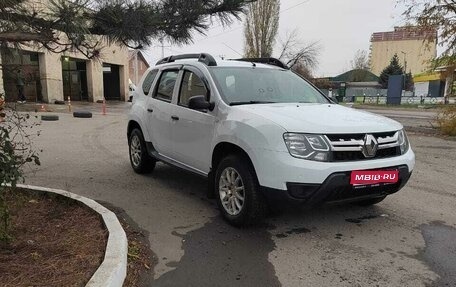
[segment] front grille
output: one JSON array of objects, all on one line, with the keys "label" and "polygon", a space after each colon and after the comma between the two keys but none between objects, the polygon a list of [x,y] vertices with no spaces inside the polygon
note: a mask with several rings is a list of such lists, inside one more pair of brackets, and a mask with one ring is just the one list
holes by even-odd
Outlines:
[{"label": "front grille", "polygon": [[331,161],[337,162],[342,161],[353,161],[377,159],[397,156],[401,155],[398,140],[399,136],[399,132],[393,131],[392,132],[372,133],[371,135],[374,137],[378,144],[378,148],[374,156],[367,156],[363,153],[364,143],[365,145],[364,138],[367,134],[332,134],[326,135],[326,138],[330,144],[331,148]]},{"label": "front grille", "polygon": [[374,157],[366,158],[361,151],[333,151],[332,153],[332,157],[333,161],[356,161],[363,160],[387,158],[391,157],[398,156],[400,155],[400,151],[398,147],[394,147],[392,148],[382,149],[377,151],[376,155]]}]

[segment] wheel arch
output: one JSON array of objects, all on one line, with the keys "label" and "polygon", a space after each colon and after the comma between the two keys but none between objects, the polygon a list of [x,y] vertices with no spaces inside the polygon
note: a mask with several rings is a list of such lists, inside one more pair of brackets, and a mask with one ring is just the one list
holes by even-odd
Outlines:
[{"label": "wheel arch", "polygon": [[247,160],[251,169],[254,174],[256,179],[258,180],[254,165],[250,155],[243,148],[236,144],[229,142],[220,142],[213,148],[211,163],[211,167],[208,178],[208,198],[214,198],[214,193],[215,175],[217,167],[221,160],[228,155],[233,154],[241,156]]},{"label": "wheel arch", "polygon": [[130,136],[132,131],[136,128],[140,130],[143,134],[144,136],[144,132],[143,132],[141,127],[139,123],[138,122],[134,120],[130,120],[127,127],[127,139],[130,140]]}]

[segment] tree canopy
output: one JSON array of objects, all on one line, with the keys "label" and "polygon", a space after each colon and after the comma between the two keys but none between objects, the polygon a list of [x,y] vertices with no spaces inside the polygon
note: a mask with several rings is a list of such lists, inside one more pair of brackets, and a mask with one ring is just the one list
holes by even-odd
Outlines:
[{"label": "tree canopy", "polygon": [[[436,60],[436,65],[452,65],[456,64],[456,0],[400,0],[405,2],[407,8],[403,14],[410,21],[424,30],[433,30],[438,29],[439,33],[439,45],[443,47],[443,52]],[[428,36],[432,37],[431,32]]]},{"label": "tree canopy", "polygon": [[244,25],[245,57],[251,58],[266,57],[271,57],[276,39],[279,24],[280,10],[280,0],[260,0],[249,4]]},{"label": "tree canopy", "polygon": [[119,43],[135,48],[141,48],[151,45],[154,40],[164,38],[173,43],[191,43],[193,32],[204,33],[216,19],[224,25],[229,24],[235,18],[239,18],[249,0],[91,0],[48,0],[44,1],[24,0],[0,0],[0,45],[4,47],[33,44],[54,52],[78,51],[90,58],[97,57],[103,45],[101,38],[111,43]]}]

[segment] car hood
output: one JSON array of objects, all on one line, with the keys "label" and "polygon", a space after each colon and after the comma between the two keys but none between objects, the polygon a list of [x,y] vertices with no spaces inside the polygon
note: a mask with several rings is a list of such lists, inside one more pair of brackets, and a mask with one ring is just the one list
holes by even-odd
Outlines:
[{"label": "car hood", "polygon": [[399,130],[403,128],[401,124],[391,119],[371,113],[350,108],[335,104],[298,104],[261,104],[240,106],[234,107],[249,113],[251,113],[272,121],[281,126],[289,132],[313,133],[320,134],[349,133],[372,133]]}]

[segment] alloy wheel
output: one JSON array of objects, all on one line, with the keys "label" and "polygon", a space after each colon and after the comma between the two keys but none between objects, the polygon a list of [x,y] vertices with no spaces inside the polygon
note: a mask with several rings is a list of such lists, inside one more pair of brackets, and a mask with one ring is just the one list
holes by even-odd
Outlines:
[{"label": "alloy wheel", "polygon": [[245,189],[243,181],[238,171],[231,167],[226,167],[222,172],[220,176],[219,185],[219,194],[221,201],[223,207],[228,214],[234,216],[238,215],[241,212],[245,202]]},{"label": "alloy wheel", "polygon": [[139,137],[136,135],[134,135],[131,139],[130,148],[130,152],[131,160],[134,166],[137,167],[141,164],[141,145]]}]

